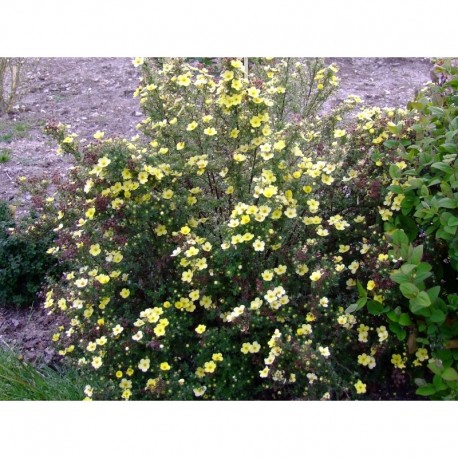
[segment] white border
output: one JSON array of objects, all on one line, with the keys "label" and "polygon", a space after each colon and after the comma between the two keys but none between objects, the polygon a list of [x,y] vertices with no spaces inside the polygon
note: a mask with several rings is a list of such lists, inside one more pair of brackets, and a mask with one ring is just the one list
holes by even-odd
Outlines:
[{"label": "white border", "polygon": [[139,0],[7,0],[1,5],[0,56],[56,56],[60,57],[97,56],[242,56],[367,57],[414,57],[453,56],[457,54],[455,19],[458,15],[458,2],[447,0],[436,2],[429,0],[283,0],[279,2],[262,0]]}]

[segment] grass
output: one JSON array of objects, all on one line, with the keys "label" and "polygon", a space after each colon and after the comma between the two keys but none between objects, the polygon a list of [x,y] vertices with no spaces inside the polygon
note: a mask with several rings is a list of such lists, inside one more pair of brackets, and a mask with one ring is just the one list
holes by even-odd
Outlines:
[{"label": "grass", "polygon": [[13,350],[0,347],[0,400],[81,400],[84,396],[83,392],[85,384],[77,372],[77,371],[71,368],[60,368],[57,370],[43,364],[32,365],[21,361],[17,353]]},{"label": "grass", "polygon": [[5,163],[9,161],[11,157],[11,150],[8,148],[0,148],[0,164],[3,163]]},{"label": "grass", "polygon": [[15,122],[8,121],[0,122],[0,142],[9,143],[15,139],[26,138],[32,126],[26,122],[14,121]]}]

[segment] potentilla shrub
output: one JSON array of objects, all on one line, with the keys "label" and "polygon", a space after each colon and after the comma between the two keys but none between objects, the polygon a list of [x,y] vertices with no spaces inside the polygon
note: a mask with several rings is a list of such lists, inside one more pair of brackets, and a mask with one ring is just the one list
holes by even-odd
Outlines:
[{"label": "potentilla shrub", "polygon": [[132,139],[105,139],[103,132],[97,132],[93,143],[82,147],[63,125],[49,125],[46,130],[58,140],[61,152],[73,154],[76,163],[56,201],[61,215],[54,254],[75,267],[47,290],[45,307],[68,314],[70,326],[53,337],[60,342],[62,355],[78,364],[102,389],[86,388],[88,399],[347,399],[397,395],[383,391],[392,378],[391,353],[405,345],[386,329],[386,319],[372,314],[360,318],[348,310],[362,291],[369,291],[374,304],[382,304],[393,283],[375,284],[366,278],[390,268],[382,218],[378,212],[385,176],[379,180],[377,163],[350,141],[355,134],[343,121],[359,100],[352,96],[326,114],[317,114],[338,83],[336,66],[325,67],[321,61],[257,60],[246,75],[241,59],[224,59],[219,74],[210,73],[203,65],[194,66],[174,58],[156,70],[151,62],[135,59],[145,74],[136,93],[146,117],[138,126],[140,133]]}]

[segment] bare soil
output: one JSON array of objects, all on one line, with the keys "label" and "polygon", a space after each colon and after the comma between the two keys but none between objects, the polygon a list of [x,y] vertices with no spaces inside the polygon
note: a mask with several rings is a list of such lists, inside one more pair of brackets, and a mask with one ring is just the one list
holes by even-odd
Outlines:
[{"label": "bare soil", "polygon": [[[70,164],[68,159],[55,154],[56,145],[51,143],[42,130],[47,121],[56,121],[71,125],[71,129],[82,138],[90,139],[97,130],[103,130],[107,135],[129,137],[136,134],[135,127],[142,117],[137,100],[131,97],[140,77],[138,69],[134,68],[130,58],[42,58],[28,70],[25,95],[13,112],[0,117],[0,159],[3,151],[9,155],[11,159],[4,163],[0,162],[0,199],[23,208],[28,204],[20,200],[17,183],[19,176],[46,176],[57,172],[64,175]],[[404,107],[420,87],[430,80],[431,63],[429,59],[405,58],[328,58],[327,63],[335,62],[340,69],[341,86],[336,98],[336,103],[350,94],[359,95],[367,106]],[[25,359],[33,360],[39,357],[51,362],[55,355],[50,339],[57,325],[56,320],[39,307],[29,310],[0,309],[0,344],[5,343],[21,349]]]}]

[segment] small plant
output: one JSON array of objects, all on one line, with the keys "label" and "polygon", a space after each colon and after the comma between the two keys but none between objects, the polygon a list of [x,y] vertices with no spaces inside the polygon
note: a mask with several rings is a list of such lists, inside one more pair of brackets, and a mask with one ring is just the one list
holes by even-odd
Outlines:
[{"label": "small plant", "polygon": [[9,161],[11,157],[11,150],[8,148],[0,148],[0,163],[5,163]]}]

